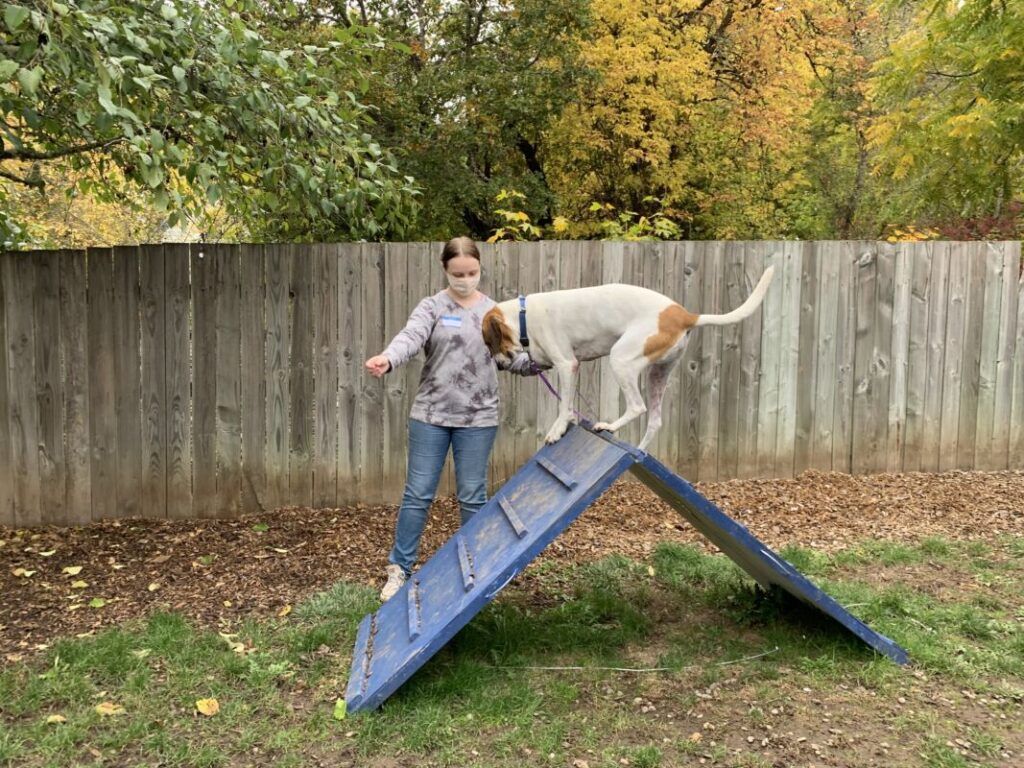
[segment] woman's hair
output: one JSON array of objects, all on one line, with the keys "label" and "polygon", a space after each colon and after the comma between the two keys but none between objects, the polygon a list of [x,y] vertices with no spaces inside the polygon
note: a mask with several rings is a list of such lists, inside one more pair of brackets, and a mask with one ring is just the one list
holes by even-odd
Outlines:
[{"label": "woman's hair", "polygon": [[444,267],[447,268],[447,263],[452,259],[459,256],[470,256],[480,262],[480,257],[478,249],[472,238],[462,236],[453,238],[446,243],[442,252],[441,261]]}]

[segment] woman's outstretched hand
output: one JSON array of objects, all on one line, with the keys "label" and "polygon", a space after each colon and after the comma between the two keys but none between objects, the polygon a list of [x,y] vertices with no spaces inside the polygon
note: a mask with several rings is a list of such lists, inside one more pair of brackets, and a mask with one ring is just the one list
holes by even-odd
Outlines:
[{"label": "woman's outstretched hand", "polygon": [[368,359],[364,364],[366,369],[374,376],[379,378],[385,375],[390,370],[390,361],[383,355],[378,355]]}]

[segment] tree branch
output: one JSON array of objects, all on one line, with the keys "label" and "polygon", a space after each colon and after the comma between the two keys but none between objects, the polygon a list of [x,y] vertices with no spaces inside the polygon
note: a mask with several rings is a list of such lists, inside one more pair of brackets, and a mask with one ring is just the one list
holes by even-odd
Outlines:
[{"label": "tree branch", "polygon": [[15,174],[0,169],[0,177],[8,179],[26,186],[37,188],[41,190],[45,187],[45,182],[40,178],[27,178],[20,177]]},{"label": "tree branch", "polygon": [[17,160],[49,160],[98,149],[102,149],[125,140],[123,136],[117,138],[98,141],[66,148],[42,152],[29,149],[17,150],[0,150],[0,160],[12,159]]}]

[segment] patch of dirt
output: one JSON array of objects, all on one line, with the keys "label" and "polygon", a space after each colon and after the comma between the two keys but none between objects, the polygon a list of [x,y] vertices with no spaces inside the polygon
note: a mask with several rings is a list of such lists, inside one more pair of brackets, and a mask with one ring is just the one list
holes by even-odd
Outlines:
[{"label": "patch of dirt", "polygon": [[[341,509],[287,508],[261,516],[229,520],[166,521],[125,519],[99,522],[78,528],[0,529],[0,660],[24,658],[60,637],[87,633],[161,610],[177,610],[202,626],[217,627],[248,615],[271,616],[340,580],[379,586],[392,540],[396,506],[358,506]],[[992,540],[1001,535],[1024,535],[1024,472],[953,472],[941,474],[851,476],[837,473],[809,472],[790,480],[743,480],[697,484],[698,489],[774,549],[791,543],[831,553],[868,538],[910,542],[933,536],[962,540]],[[642,561],[663,541],[705,543],[702,536],[643,485],[626,478],[616,483],[570,527],[520,579],[528,579],[546,562],[588,562],[616,553]],[[435,502],[423,541],[424,560],[458,528],[456,500],[449,498]]]}]

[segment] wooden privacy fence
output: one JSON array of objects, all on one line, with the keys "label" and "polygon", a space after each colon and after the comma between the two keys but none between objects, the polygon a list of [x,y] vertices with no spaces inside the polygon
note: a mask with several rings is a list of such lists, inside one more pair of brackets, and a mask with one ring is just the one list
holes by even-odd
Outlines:
[{"label": "wooden privacy fence", "polygon": [[[407,416],[422,364],[417,361],[379,381],[363,374],[362,363],[400,330],[416,301],[444,286],[439,243],[305,245],[170,245],[2,254],[0,266],[0,525],[75,524],[106,517],[212,517],[297,505],[397,502],[404,482]],[[640,284],[670,295],[696,312],[718,312],[740,305],[768,264],[778,271],[761,311],[742,325],[698,330],[671,382],[654,454],[691,479],[791,476],[808,468],[853,472],[1023,468],[1024,464],[1024,316],[1019,243],[787,242],[548,242],[483,246],[484,289],[500,300],[525,292],[615,282]],[[555,415],[556,403],[537,380],[502,375],[502,424],[492,463],[492,480],[498,484],[534,452]],[[583,365],[578,409],[610,419],[623,407],[606,362]],[[624,429],[624,439],[638,440],[644,420]],[[451,489],[450,468],[441,491]]]}]

